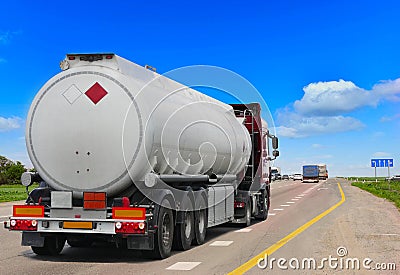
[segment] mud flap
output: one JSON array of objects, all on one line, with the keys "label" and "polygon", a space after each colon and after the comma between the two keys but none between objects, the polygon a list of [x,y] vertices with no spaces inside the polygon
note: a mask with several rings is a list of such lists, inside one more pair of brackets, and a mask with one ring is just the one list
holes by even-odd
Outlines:
[{"label": "mud flap", "polygon": [[153,250],[154,248],[154,234],[150,234],[147,236],[128,236],[127,241],[127,247],[128,249],[141,250]]},{"label": "mud flap", "polygon": [[40,235],[40,233],[36,232],[23,232],[22,234],[22,238],[21,245],[24,246],[28,246],[43,247],[44,245],[45,238]]}]

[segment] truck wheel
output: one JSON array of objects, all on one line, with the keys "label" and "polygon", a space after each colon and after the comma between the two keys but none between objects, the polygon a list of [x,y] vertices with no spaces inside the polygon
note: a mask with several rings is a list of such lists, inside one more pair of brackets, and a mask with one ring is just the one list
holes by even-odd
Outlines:
[{"label": "truck wheel", "polygon": [[207,210],[205,209],[201,209],[203,210],[196,211],[194,217],[194,233],[193,244],[196,245],[200,245],[204,243],[205,241],[207,226]]},{"label": "truck wheel", "polygon": [[262,190],[262,193],[260,197],[260,206],[259,213],[256,217],[256,219],[263,221],[267,219],[268,215],[268,211],[269,211],[268,207],[269,203],[269,199],[268,194],[266,190]]},{"label": "truck wheel", "polygon": [[245,212],[245,221],[242,225],[246,227],[251,225],[251,205],[250,200],[248,200],[245,205],[246,205]]},{"label": "truck wheel", "polygon": [[76,238],[72,239],[67,239],[67,243],[72,247],[89,247],[93,244],[93,240],[85,238],[81,238],[77,239]]},{"label": "truck wheel", "polygon": [[174,249],[181,250],[187,250],[190,248],[193,238],[193,231],[194,223],[193,212],[191,211],[185,211],[183,214],[183,219],[182,223],[177,223],[175,227],[174,245]]},{"label": "truck wheel", "polygon": [[142,251],[142,254],[146,257],[156,259],[162,259],[166,258],[170,256],[173,241],[174,229],[174,220],[173,215],[170,204],[168,200],[164,200],[161,205],[163,205],[166,207],[160,206],[157,222],[158,229],[154,237],[154,249],[150,251]]},{"label": "truck wheel", "polygon": [[53,237],[54,236],[47,236],[49,237],[45,237],[44,246],[42,247],[37,247],[33,246],[31,247],[34,253],[38,255],[49,255],[54,256],[59,255],[63,248],[65,244],[65,237],[61,237],[57,236]]}]

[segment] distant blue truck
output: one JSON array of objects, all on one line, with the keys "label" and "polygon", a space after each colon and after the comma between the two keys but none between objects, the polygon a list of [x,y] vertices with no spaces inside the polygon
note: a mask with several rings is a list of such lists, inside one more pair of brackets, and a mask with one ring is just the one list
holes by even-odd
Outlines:
[{"label": "distant blue truck", "polygon": [[318,165],[304,165],[303,168],[303,182],[319,182],[319,169]]}]

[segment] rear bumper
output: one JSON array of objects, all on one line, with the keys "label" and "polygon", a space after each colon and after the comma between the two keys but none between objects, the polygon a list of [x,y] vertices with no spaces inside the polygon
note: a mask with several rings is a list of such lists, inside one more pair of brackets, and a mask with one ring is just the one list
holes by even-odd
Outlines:
[{"label": "rear bumper", "polygon": [[[77,234],[106,234],[113,235],[117,234],[115,231],[115,224],[118,222],[146,222],[146,220],[139,220],[107,219],[82,219],[60,218],[30,218],[14,217],[10,217],[9,221],[4,222],[4,227],[12,231],[22,231],[20,230],[15,230],[11,229],[10,222],[13,220],[33,220],[33,219],[37,221],[37,230],[31,232],[44,233],[59,233],[70,234],[68,233]],[[82,224],[88,224],[90,223],[93,225],[89,228],[87,227],[83,228]],[[142,235],[148,235],[148,226],[146,226],[145,234],[139,234]],[[69,224],[68,228],[65,228],[66,223],[70,223]],[[71,224],[73,225],[71,228]]]},{"label": "rear bumper", "polygon": [[[146,235],[130,235],[126,236],[126,243],[128,249],[137,250],[154,250],[154,232]],[[53,236],[57,236],[69,239],[68,234],[49,233],[31,232],[22,232],[22,237],[21,246],[28,246],[43,247],[45,243],[45,237],[53,235]],[[112,235],[106,236],[108,235],[101,235],[103,240],[109,238],[115,242],[117,240],[112,238]]]}]

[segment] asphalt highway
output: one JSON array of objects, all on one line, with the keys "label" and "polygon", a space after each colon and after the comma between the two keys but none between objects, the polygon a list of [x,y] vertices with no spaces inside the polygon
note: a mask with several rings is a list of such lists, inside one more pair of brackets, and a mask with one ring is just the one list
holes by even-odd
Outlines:
[{"label": "asphalt highway", "polygon": [[[10,232],[4,229],[0,230],[0,274],[179,274],[241,274],[245,272],[249,274],[281,274],[285,272],[300,274],[379,274],[400,274],[400,212],[390,203],[352,186],[345,179],[330,179],[317,183],[305,183],[289,180],[272,182],[271,206],[268,219],[262,222],[253,221],[251,226],[246,228],[236,225],[226,225],[208,229],[206,243],[183,252],[173,252],[172,257],[159,261],[144,259],[139,252],[123,250],[111,246],[98,244],[89,248],[71,248],[67,244],[59,257],[37,256],[29,248],[20,246],[21,236],[18,232]],[[11,213],[11,203],[1,203],[0,208],[0,220],[4,222]],[[352,263],[357,264],[356,257],[362,266],[353,268]],[[362,262],[367,258],[372,261],[367,263]],[[394,267],[398,270],[382,270]],[[304,269],[301,265],[305,261]]]}]

